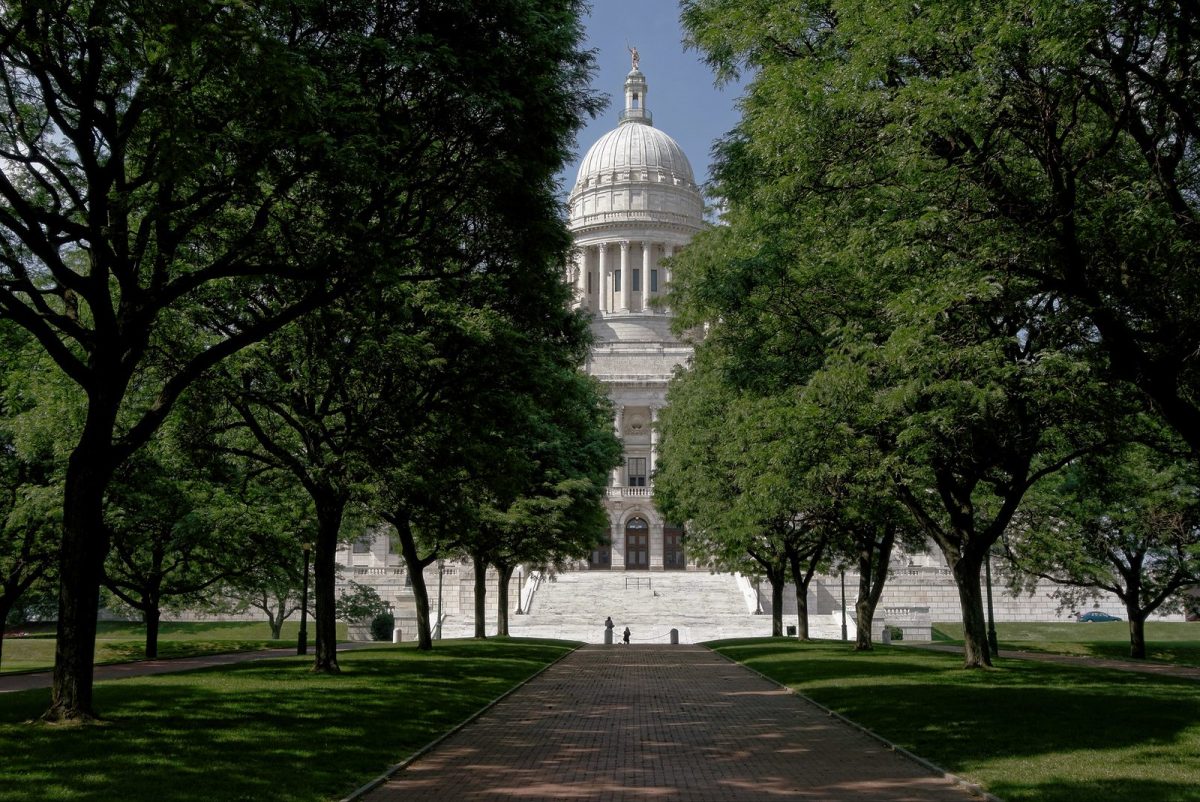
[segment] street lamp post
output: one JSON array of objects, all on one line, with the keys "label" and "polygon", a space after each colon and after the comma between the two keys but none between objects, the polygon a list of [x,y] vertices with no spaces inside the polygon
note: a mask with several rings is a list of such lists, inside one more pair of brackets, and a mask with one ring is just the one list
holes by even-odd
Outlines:
[{"label": "street lamp post", "polygon": [[845,571],[843,567],[840,573],[841,595],[841,637],[842,641],[848,641],[848,634],[846,612]]},{"label": "street lamp post", "polygon": [[518,591],[518,605],[515,614],[518,615],[523,615],[522,602],[522,572],[520,568],[517,569]]},{"label": "street lamp post", "polygon": [[761,577],[756,576],[754,582],[756,598],[756,607],[755,614],[758,615],[763,613],[761,602],[761,596],[760,589]]},{"label": "street lamp post", "polygon": [[444,570],[443,565],[443,561],[440,557],[438,560],[438,595],[437,622],[434,637],[439,641],[442,637],[442,595],[443,574]]},{"label": "street lamp post", "polygon": [[307,608],[309,579],[310,557],[312,545],[306,542],[303,546],[303,584],[300,626],[297,645],[297,655],[307,655]]},{"label": "street lamp post", "polygon": [[991,551],[990,547],[985,556],[985,570],[988,628],[988,636],[989,650],[992,657],[998,657],[998,640],[995,625],[993,606],[992,583],[990,564],[990,557]]}]

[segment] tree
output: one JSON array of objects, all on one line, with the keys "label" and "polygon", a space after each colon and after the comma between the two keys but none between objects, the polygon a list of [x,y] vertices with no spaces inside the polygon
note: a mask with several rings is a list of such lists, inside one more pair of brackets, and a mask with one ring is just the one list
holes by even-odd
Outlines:
[{"label": "tree", "polygon": [[602,503],[609,471],[621,462],[621,447],[611,427],[611,407],[598,383],[581,373],[581,349],[572,349],[554,358],[554,351],[524,374],[527,385],[496,418],[512,431],[503,438],[505,458],[488,461],[487,478],[464,488],[470,495],[476,523],[464,545],[476,562],[476,636],[484,636],[482,573],[489,564],[495,567],[499,578],[497,635],[508,635],[508,587],[514,570],[521,564],[549,565],[583,557],[604,541],[609,521]]},{"label": "tree", "polygon": [[146,626],[145,658],[157,658],[159,626],[163,607],[186,604],[206,596],[207,592],[253,568],[265,558],[262,538],[245,527],[246,508],[221,482],[232,477],[205,475],[180,448],[168,426],[117,470],[105,499],[105,520],[112,546],[105,565],[104,585],[118,600],[141,613]]},{"label": "tree", "polygon": [[[740,387],[812,391],[833,411],[834,424],[866,439],[883,458],[893,492],[922,530],[937,543],[954,574],[963,609],[967,666],[988,665],[978,576],[984,555],[1004,530],[1031,485],[1106,439],[1088,420],[1111,421],[1129,406],[1118,380],[1123,374],[1094,309],[1082,311],[1071,282],[1042,280],[1082,253],[1046,235],[1074,213],[1048,191],[1064,173],[1047,174],[1039,158],[1069,135],[1076,160],[1102,197],[1129,174],[1113,182],[1104,133],[1063,106],[1045,119],[1040,79],[1056,80],[1056,46],[1095,27],[1066,25],[1046,34],[1064,18],[1047,9],[937,3],[903,8],[886,4],[806,3],[785,8],[755,0],[694,0],[683,4],[688,35],[723,76],[749,65],[755,73],[738,127],[719,146],[716,191],[728,202],[727,227],[699,237],[677,260],[674,307],[685,311],[684,324],[712,323],[709,334],[729,356],[729,373]],[[1066,17],[1077,23],[1102,4],[1080,2]],[[963,167],[976,143],[995,158]],[[1015,210],[1036,211],[1036,219],[1008,215]],[[1089,404],[1096,397],[1112,401],[1103,410]]]},{"label": "tree", "polygon": [[[1200,343],[1193,294],[1198,263],[1196,168],[1200,89],[1192,79],[1200,56],[1195,35],[1200,15],[1194,5],[1149,0],[971,3],[806,2],[785,7],[757,0],[686,0],[682,15],[692,43],[724,78],[747,67],[755,71],[744,120],[730,146],[748,149],[761,161],[759,194],[785,204],[821,191],[829,207],[845,212],[839,237],[845,244],[873,234],[890,241],[886,269],[901,269],[912,248],[927,249],[948,256],[965,251],[966,243],[942,232],[972,232],[978,254],[1057,301],[1054,312],[1089,330],[1116,376],[1136,384],[1192,449],[1200,449],[1200,411],[1192,355]],[[907,195],[917,203],[891,203]]]},{"label": "tree", "polygon": [[[459,253],[464,234],[490,228],[470,207],[481,197],[527,186],[532,172],[557,169],[580,113],[594,106],[583,90],[591,57],[579,51],[576,2],[461,2],[430,7],[399,2],[318,4],[271,3],[233,8],[214,2],[107,2],[103,0],[32,0],[6,5],[0,17],[0,78],[6,106],[0,137],[6,168],[0,175],[0,314],[26,327],[86,396],[86,419],[66,469],[59,624],[51,720],[91,717],[91,676],[100,570],[109,548],[101,526],[103,494],[116,468],[150,438],[186,387],[218,362],[325,302],[351,275],[382,267],[411,278],[442,266],[430,253]],[[148,359],[162,360],[157,390],[128,399]],[[422,259],[405,258],[420,241]]]},{"label": "tree", "polygon": [[1063,600],[1077,604],[1098,592],[1111,592],[1125,604],[1129,624],[1131,657],[1146,658],[1145,621],[1156,609],[1183,609],[1183,589],[1200,584],[1200,477],[1193,462],[1134,443],[1108,452],[1088,455],[1039,488],[1006,537],[1007,552],[1020,574],[1051,580],[1068,588]]},{"label": "tree", "polygon": [[668,391],[668,405],[660,419],[661,441],[655,484],[655,502],[668,518],[685,521],[690,553],[705,556],[734,571],[742,568],[748,556],[756,574],[761,571],[772,585],[773,634],[782,635],[782,595],[789,569],[795,581],[799,638],[808,638],[807,589],[828,548],[828,531],[821,525],[816,511],[822,502],[811,494],[804,469],[797,464],[796,408],[793,399],[784,395],[761,395],[732,386],[727,368],[731,362],[718,335],[698,346],[692,370],[674,376]]}]

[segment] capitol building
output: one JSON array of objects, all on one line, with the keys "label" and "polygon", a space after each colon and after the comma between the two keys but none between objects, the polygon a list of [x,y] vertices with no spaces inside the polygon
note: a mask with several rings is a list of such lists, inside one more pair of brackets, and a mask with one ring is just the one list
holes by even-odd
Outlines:
[{"label": "capitol building", "polygon": [[[521,568],[510,590],[509,626],[513,636],[555,637],[597,642],[604,616],[633,629],[635,642],[679,640],[690,643],[724,637],[770,635],[770,589],[743,575],[715,573],[689,559],[681,525],[664,519],[653,504],[652,488],[659,443],[657,423],[674,370],[689,363],[694,349],[671,332],[671,310],[664,304],[671,282],[670,259],[705,227],[702,196],[689,160],[676,141],[653,125],[647,82],[635,54],[633,68],[624,79],[624,103],[615,128],[601,136],[587,151],[568,199],[568,226],[574,241],[573,256],[565,271],[577,308],[589,315],[594,342],[584,369],[602,383],[614,407],[614,430],[623,444],[623,461],[611,476],[604,501],[609,521],[608,541],[564,572],[549,573]],[[933,550],[924,554],[895,554],[873,628],[899,628],[911,639],[929,639],[930,622],[960,620],[958,595],[945,562]],[[342,579],[373,586],[393,607],[405,641],[415,636],[415,606],[404,563],[384,530],[342,548],[338,555]],[[444,637],[469,637],[473,634],[474,580],[470,563],[444,560],[426,568],[434,631]],[[845,619],[852,639],[857,576],[849,569],[844,576],[815,576],[808,592],[811,636],[837,639]],[[1015,596],[996,581],[996,620],[1025,621],[1063,620],[1071,614],[1056,601],[1054,585],[1040,586],[1033,595]],[[489,570],[486,604],[488,634],[496,633],[497,577]],[[785,625],[795,625],[795,599],[789,585],[784,602]],[[1110,596],[1096,606],[1120,614],[1122,605]]]},{"label": "capitol building", "polygon": [[671,136],[654,127],[648,101],[648,84],[636,61],[624,81],[624,105],[617,127],[604,135],[587,151],[568,201],[569,223],[576,251],[569,273],[578,307],[590,313],[594,345],[585,369],[604,384],[615,407],[614,428],[624,447],[624,463],[613,472],[606,501],[611,526],[609,542],[591,554],[587,564],[590,569],[681,570],[687,566],[680,527],[664,520],[650,501],[658,447],[657,420],[673,370],[689,361],[693,349],[670,333],[670,311],[662,303],[670,284],[670,269],[662,261],[672,256],[703,228],[703,201],[687,156]]}]

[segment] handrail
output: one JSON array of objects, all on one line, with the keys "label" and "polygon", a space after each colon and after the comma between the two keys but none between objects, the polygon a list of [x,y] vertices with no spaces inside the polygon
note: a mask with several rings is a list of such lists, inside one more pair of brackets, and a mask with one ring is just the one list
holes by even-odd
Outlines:
[{"label": "handrail", "polygon": [[522,610],[522,614],[530,614],[531,610],[532,602],[535,592],[539,588],[543,578],[543,571],[531,571],[526,579],[526,583],[521,597],[518,601],[518,609]]},{"label": "handrail", "polygon": [[[629,589],[630,579],[634,580],[635,585],[635,589],[640,589],[643,577],[637,576],[629,576],[627,575],[624,577],[625,589]],[[644,577],[646,580],[646,584],[647,588],[652,590],[652,577]]]}]

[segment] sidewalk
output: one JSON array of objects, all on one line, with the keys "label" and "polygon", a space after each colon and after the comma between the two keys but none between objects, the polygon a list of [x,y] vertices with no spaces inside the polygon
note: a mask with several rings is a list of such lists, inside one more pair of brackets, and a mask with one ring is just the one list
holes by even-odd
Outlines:
[{"label": "sidewalk", "polygon": [[[1182,678],[1200,680],[1200,667],[1175,665],[1155,662],[1057,654],[1016,650],[999,649],[998,654],[1000,658],[1029,660],[1097,668],[1146,673],[1158,676]],[[901,645],[912,648],[961,654],[964,647],[947,644],[943,645],[924,643],[896,641],[891,645]]]},{"label": "sidewalk", "polygon": [[370,802],[508,800],[688,800],[693,802],[777,799],[878,802],[966,801],[973,798],[966,790],[756,674],[700,646],[583,646],[361,798]]}]

